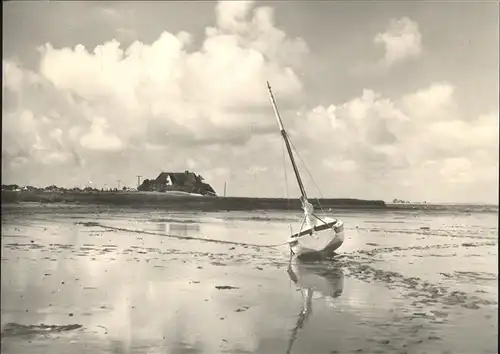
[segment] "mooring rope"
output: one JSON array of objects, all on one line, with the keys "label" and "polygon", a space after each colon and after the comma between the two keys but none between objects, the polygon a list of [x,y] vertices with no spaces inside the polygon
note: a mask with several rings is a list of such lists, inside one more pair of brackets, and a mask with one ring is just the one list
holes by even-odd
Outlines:
[{"label": "mooring rope", "polygon": [[188,236],[175,235],[171,234],[154,232],[134,229],[130,229],[111,226],[105,225],[99,223],[93,222],[88,222],[86,223],[76,223],[88,226],[95,227],[99,227],[105,229],[126,232],[142,234],[160,236],[180,239],[187,240],[195,240],[208,242],[213,243],[217,243],[246,246],[253,247],[273,248],[288,245],[288,241],[278,244],[264,245],[231,241],[213,239],[207,238]]}]

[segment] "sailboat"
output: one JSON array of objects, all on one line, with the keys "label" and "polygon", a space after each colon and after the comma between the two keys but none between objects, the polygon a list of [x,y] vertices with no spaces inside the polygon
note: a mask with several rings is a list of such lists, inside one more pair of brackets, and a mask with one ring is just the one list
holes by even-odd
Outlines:
[{"label": "sailboat", "polygon": [[304,217],[299,231],[291,235],[287,242],[290,248],[290,256],[294,255],[300,259],[315,258],[320,257],[320,258],[332,256],[337,249],[343,244],[344,238],[344,223],[339,219],[327,217],[319,217],[315,214],[313,205],[308,200],[307,194],[295,161],[291,146],[290,139],[285,129],[276,104],[269,82],[266,82],[270,99],[277,122],[288,153],[301,194],[300,199],[304,213]]}]

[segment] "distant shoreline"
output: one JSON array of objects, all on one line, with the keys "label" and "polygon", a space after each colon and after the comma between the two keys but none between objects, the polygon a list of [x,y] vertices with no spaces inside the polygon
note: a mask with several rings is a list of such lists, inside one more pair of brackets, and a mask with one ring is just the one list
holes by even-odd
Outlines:
[{"label": "distant shoreline", "polygon": [[[97,206],[108,207],[147,209],[151,208],[156,209],[178,211],[201,211],[205,212],[230,211],[253,211],[258,210],[281,211],[294,211],[301,212],[299,199],[271,198],[227,197],[199,196],[187,193],[177,192],[162,193],[158,192],[58,192],[26,191],[2,191],[2,206],[15,205],[20,206],[24,204],[33,203],[49,206],[54,205]],[[342,198],[326,198],[319,201],[324,211],[353,210],[372,210],[392,212],[402,211],[460,213],[471,213],[475,212],[498,213],[498,205],[452,204],[402,204],[386,203],[380,200],[369,200]],[[312,202],[318,210],[317,199],[311,199]]]},{"label": "distant shoreline", "polygon": [[[2,204],[14,204],[26,202],[45,203],[68,203],[136,207],[159,207],[163,209],[182,210],[205,210],[209,211],[226,210],[286,210],[293,209],[300,210],[300,203],[298,199],[273,198],[227,197],[201,196],[185,193],[126,192],[53,192],[31,191],[2,191]],[[344,198],[319,199],[322,208],[326,210],[330,208],[381,209],[387,208],[385,202],[380,200],[367,200]],[[311,199],[312,204],[316,205],[318,201]]]}]

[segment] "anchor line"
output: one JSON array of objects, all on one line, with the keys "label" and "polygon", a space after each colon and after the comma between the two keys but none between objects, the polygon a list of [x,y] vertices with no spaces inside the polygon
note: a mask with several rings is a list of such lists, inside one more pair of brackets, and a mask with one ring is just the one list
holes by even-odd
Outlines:
[{"label": "anchor line", "polygon": [[95,223],[91,226],[100,227],[104,229],[127,232],[150,235],[161,236],[180,239],[187,240],[195,240],[208,242],[213,243],[218,243],[236,245],[255,247],[272,248],[288,245],[289,241],[277,244],[263,245],[247,243],[231,241],[221,240],[206,238],[187,236],[176,235],[172,234],[160,233],[147,231],[122,228],[105,225]]}]

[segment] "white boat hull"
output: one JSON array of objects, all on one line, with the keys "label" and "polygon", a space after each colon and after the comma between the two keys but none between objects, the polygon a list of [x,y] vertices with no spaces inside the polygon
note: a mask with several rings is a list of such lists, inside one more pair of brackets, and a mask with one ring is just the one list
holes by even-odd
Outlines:
[{"label": "white boat hull", "polygon": [[342,221],[329,218],[322,219],[328,224],[328,227],[322,229],[322,224],[315,225],[314,229],[319,229],[319,231],[314,230],[311,234],[311,228],[306,228],[301,231],[299,235],[293,235],[288,241],[291,251],[299,258],[303,258],[309,256],[316,256],[327,257],[333,255],[335,250],[336,250],[343,244],[344,238],[344,225]]}]

